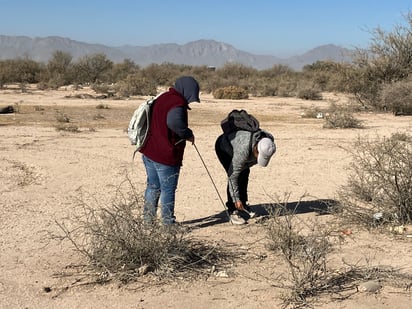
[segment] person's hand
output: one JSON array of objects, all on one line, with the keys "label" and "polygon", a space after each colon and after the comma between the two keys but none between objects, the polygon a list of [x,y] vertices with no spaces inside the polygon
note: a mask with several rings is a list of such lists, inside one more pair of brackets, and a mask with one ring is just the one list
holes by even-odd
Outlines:
[{"label": "person's hand", "polygon": [[245,211],[245,209],[243,203],[240,201],[236,201],[235,204],[235,208],[240,211]]},{"label": "person's hand", "polygon": [[188,141],[192,143],[192,146],[194,144],[195,140],[194,134],[193,136],[187,139]]}]

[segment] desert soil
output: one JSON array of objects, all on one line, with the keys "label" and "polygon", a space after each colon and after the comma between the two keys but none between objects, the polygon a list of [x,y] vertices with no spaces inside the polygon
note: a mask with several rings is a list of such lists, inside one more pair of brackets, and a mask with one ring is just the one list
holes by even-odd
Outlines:
[{"label": "desert soil", "polygon": [[[70,243],[57,241],[51,235],[61,232],[56,223],[71,215],[81,193],[93,197],[97,205],[107,205],[122,182],[129,177],[137,188],[143,191],[145,184],[145,174],[140,157],[132,161],[133,146],[129,144],[125,130],[132,112],[144,98],[138,97],[126,100],[96,99],[94,93],[88,89],[62,89],[54,91],[41,91],[33,87],[24,93],[13,87],[0,90],[0,107],[11,105],[17,108],[17,113],[0,115],[0,250],[0,308],[266,308],[282,308],[281,296],[288,291],[279,286],[288,278],[288,270],[282,257],[269,250],[267,235],[259,217],[242,226],[231,225],[226,219],[223,206],[201,159],[203,159],[221,196],[225,196],[226,178],[214,152],[214,142],[220,131],[219,123],[229,111],[235,108],[247,110],[259,119],[263,128],[274,134],[278,151],[267,168],[253,167],[250,176],[249,197],[251,206],[260,213],[260,218],[265,215],[263,205],[277,201],[287,202],[337,200],[337,190],[346,183],[351,156],[347,151],[358,137],[373,138],[397,132],[412,133],[412,117],[396,117],[390,114],[362,113],[354,115],[363,121],[364,129],[323,129],[324,119],[301,118],[302,111],[313,105],[326,109],[331,103],[346,104],[349,100],[340,94],[324,93],[322,101],[305,101],[294,98],[252,98],[238,101],[216,100],[209,94],[201,94],[202,104],[191,104],[190,127],[194,130],[198,152],[192,145],[187,145],[177,193],[176,215],[179,222],[192,228],[190,234],[197,239],[228,246],[244,254],[220,270],[228,276],[218,276],[214,273],[199,280],[176,280],[164,283],[146,280],[124,285],[114,282],[104,285],[88,285],[84,274],[60,275],[85,262]],[[412,238],[403,235],[381,234],[363,231],[350,225],[351,235],[341,234],[345,241],[328,254],[328,266],[337,271],[352,265],[373,267],[386,266],[396,267],[408,274],[412,274]],[[322,295],[311,303],[316,308],[410,308],[412,299],[410,289],[394,284],[385,284],[375,293],[358,292],[356,287],[340,295]],[[303,220],[331,220],[331,214],[320,215],[314,211],[297,215]],[[78,132],[56,130],[62,123],[58,121],[63,115],[71,121],[67,124],[78,128]]]}]

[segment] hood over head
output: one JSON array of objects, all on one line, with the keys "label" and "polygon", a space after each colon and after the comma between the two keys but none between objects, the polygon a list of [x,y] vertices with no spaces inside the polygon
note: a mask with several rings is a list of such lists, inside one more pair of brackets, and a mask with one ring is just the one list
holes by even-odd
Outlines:
[{"label": "hood over head", "polygon": [[199,94],[200,90],[198,82],[192,77],[190,76],[185,76],[178,78],[175,83],[174,88],[177,92],[181,93],[188,103],[196,102],[200,103],[200,101]]}]

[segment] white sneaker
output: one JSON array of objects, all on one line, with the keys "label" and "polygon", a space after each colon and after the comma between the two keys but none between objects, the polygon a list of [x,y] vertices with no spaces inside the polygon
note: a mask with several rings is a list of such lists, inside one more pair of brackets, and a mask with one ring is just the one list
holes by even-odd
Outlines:
[{"label": "white sneaker", "polygon": [[231,220],[232,224],[241,225],[246,224],[246,223],[245,219],[240,216],[237,210],[235,210],[230,216],[230,222]]}]

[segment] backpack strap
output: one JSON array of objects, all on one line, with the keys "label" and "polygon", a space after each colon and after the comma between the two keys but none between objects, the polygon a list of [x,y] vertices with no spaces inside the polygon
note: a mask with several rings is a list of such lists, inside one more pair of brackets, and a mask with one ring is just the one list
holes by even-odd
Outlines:
[{"label": "backpack strap", "polygon": [[135,156],[138,151],[137,147],[133,153],[132,160],[133,162],[135,157]]}]

